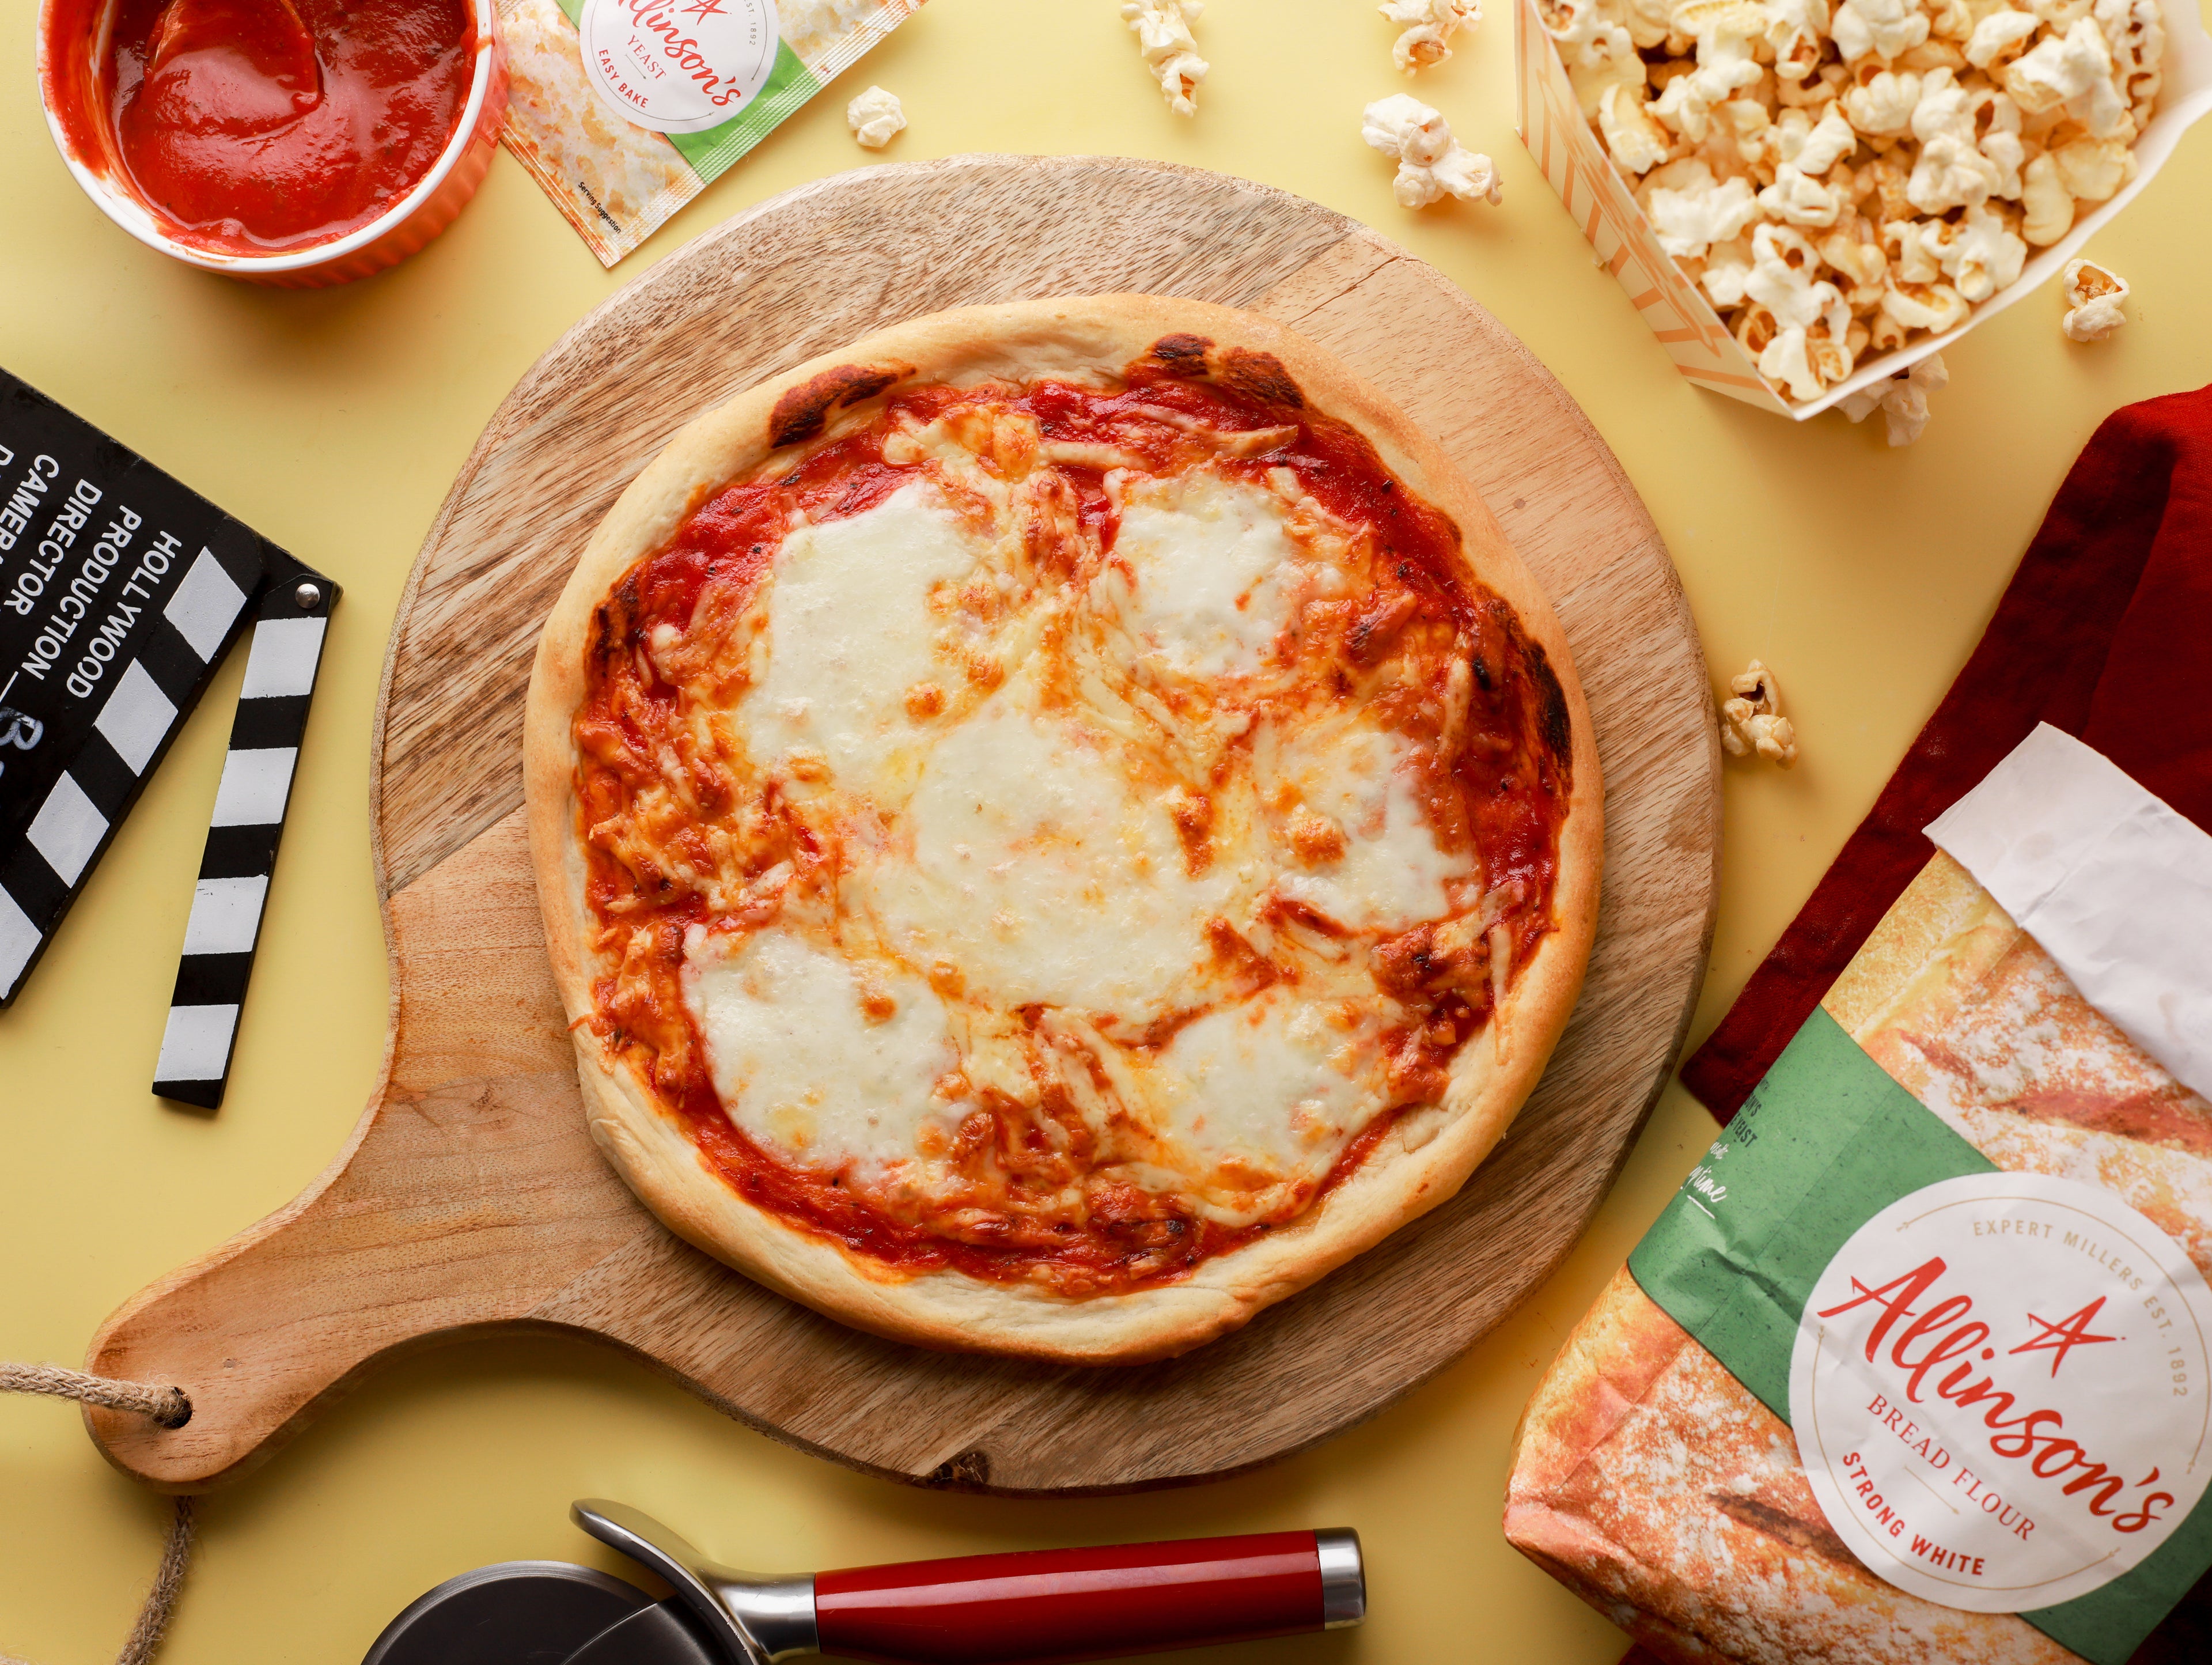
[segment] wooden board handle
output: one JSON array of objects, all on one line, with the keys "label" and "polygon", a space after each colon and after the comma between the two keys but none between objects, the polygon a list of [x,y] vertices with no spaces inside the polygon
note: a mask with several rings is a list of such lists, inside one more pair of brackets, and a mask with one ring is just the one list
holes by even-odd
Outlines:
[{"label": "wooden board handle", "polygon": [[91,1433],[113,1462],[160,1487],[195,1491],[233,1477],[272,1449],[374,1360],[470,1334],[568,1327],[533,1311],[616,1249],[658,1229],[589,1145],[568,1037],[547,969],[519,813],[497,823],[388,902],[398,1000],[389,1071],[343,1154],[297,1200],[219,1249],[138,1294],[94,1339],[88,1367],[100,1374],[183,1388],[194,1404],[191,1420],[173,1431],[112,1411],[88,1414]]}]

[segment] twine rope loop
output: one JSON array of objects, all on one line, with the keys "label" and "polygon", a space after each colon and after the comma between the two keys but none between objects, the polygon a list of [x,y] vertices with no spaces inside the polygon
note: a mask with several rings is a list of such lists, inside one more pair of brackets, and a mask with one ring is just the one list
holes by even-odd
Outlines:
[{"label": "twine rope loop", "polygon": [[[52,1364],[29,1364],[0,1362],[0,1392],[38,1395],[143,1414],[163,1428],[179,1428],[191,1418],[192,1405],[183,1389],[104,1377]],[[194,1535],[193,1501],[187,1496],[176,1499],[154,1583],[118,1656],[116,1665],[150,1665],[173,1614],[188,1564]],[[0,1653],[0,1665],[27,1665],[11,1656]]]},{"label": "twine rope loop", "polygon": [[41,1395],[141,1413],[164,1428],[181,1427],[190,1418],[192,1405],[181,1388],[163,1387],[100,1376],[55,1365],[0,1363],[0,1392]]}]

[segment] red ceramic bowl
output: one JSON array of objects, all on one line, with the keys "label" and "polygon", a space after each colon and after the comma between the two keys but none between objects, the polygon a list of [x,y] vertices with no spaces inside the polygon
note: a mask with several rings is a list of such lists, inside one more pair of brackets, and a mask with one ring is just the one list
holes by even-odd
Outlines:
[{"label": "red ceramic bowl", "polygon": [[[472,0],[477,42],[469,96],[453,131],[434,165],[415,186],[377,218],[337,238],[275,254],[234,254],[198,247],[172,237],[135,191],[114,153],[113,137],[96,97],[87,96],[106,53],[113,5],[100,5],[96,28],[85,31],[83,0],[42,0],[39,33],[39,68],[41,94],[50,132],[76,180],[105,214],[141,242],[190,266],[280,288],[313,288],[341,284],[386,269],[427,246],[453,221],[480,185],[497,143],[507,94],[507,79],[491,0]],[[72,122],[58,104],[72,98],[89,113]]]}]

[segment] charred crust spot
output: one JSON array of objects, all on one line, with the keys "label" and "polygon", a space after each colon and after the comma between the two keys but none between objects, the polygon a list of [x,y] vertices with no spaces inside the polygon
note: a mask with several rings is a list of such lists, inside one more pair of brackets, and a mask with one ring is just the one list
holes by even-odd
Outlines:
[{"label": "charred crust spot", "polygon": [[772,449],[811,440],[821,434],[831,410],[869,398],[915,373],[913,366],[896,362],[880,366],[844,365],[828,370],[784,392],[777,401],[769,417],[769,437]]},{"label": "charred crust spot", "polygon": [[1572,748],[1571,720],[1564,690],[1540,644],[1530,641],[1527,646],[1528,671],[1538,695],[1540,730],[1545,741],[1564,771],[1571,764]]},{"label": "charred crust spot", "polygon": [[1373,951],[1374,975],[1379,987],[1402,1001],[1443,998],[1460,990],[1486,994],[1491,971],[1488,937],[1474,920],[1462,917],[1436,924],[1420,925],[1377,945]]},{"label": "charred crust spot", "polygon": [[1410,591],[1382,593],[1355,622],[1346,639],[1346,653],[1353,663],[1363,667],[1370,666],[1387,655],[1398,635],[1419,608],[1419,598]]},{"label": "charred crust spot", "polygon": [[1170,374],[1182,378],[1197,378],[1206,374],[1207,354],[1212,344],[1208,338],[1188,333],[1174,333],[1158,338],[1149,349],[1148,355]]},{"label": "charred crust spot", "polygon": [[1247,398],[1296,409],[1304,405],[1302,392],[1280,362],[1271,354],[1233,348],[1230,349],[1215,379],[1224,386]]}]

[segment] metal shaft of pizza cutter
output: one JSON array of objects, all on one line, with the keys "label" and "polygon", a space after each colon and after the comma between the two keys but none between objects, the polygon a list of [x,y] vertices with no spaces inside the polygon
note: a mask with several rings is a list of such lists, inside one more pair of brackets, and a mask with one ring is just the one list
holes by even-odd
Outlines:
[{"label": "metal shaft of pizza cutter", "polygon": [[1358,1539],[1352,1530],[1297,1531],[1177,1541],[971,1556],[775,1578],[739,1572],[708,1560],[689,1542],[638,1510],[599,1499],[575,1503],[571,1516],[585,1531],[649,1567],[672,1585],[692,1617],[743,1665],[767,1665],[811,1651],[897,1665],[1036,1665],[1227,1643],[1358,1625],[1365,1614],[1364,1573]]}]

